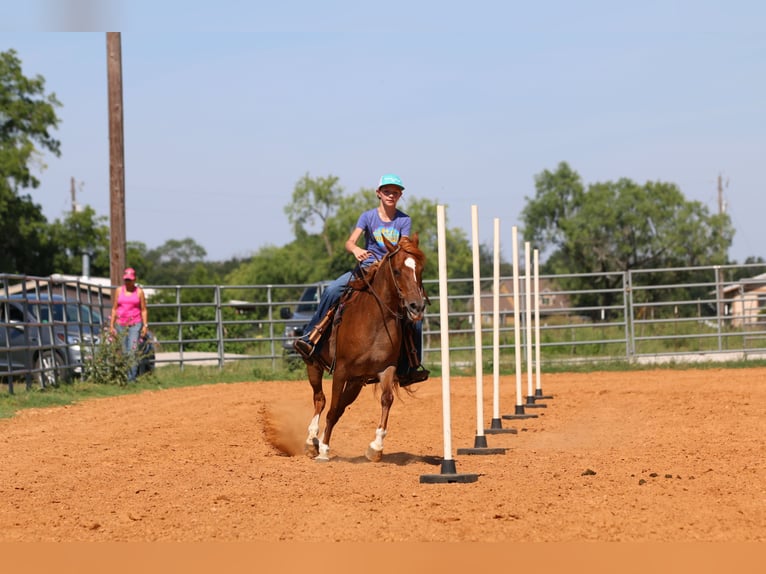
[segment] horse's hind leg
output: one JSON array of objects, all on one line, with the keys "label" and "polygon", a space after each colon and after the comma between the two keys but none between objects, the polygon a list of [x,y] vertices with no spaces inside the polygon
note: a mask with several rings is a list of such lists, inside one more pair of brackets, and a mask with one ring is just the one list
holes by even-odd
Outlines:
[{"label": "horse's hind leg", "polygon": [[314,414],[308,426],[308,434],[304,448],[306,455],[312,458],[316,457],[319,452],[319,426],[321,414],[325,407],[326,401],[322,386],[323,378],[323,370],[316,365],[310,364],[307,367],[308,377],[313,390],[313,394]]},{"label": "horse's hind leg", "polygon": [[381,417],[380,422],[376,431],[376,437],[369,445],[365,454],[366,458],[373,462],[378,462],[382,459],[383,449],[384,447],[383,442],[387,432],[387,427],[390,410],[394,400],[393,383],[394,373],[395,367],[390,367],[380,375],[381,390]]}]

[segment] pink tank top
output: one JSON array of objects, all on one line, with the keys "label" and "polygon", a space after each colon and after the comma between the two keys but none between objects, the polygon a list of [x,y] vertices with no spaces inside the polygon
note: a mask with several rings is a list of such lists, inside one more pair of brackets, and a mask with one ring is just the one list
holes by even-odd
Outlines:
[{"label": "pink tank top", "polygon": [[127,326],[142,322],[138,287],[132,293],[127,291],[123,286],[118,290],[117,313],[117,323],[122,326]]}]

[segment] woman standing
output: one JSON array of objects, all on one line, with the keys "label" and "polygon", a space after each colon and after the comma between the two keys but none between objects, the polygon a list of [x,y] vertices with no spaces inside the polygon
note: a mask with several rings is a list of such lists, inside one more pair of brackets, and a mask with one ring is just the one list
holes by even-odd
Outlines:
[{"label": "woman standing", "polygon": [[134,382],[137,376],[138,360],[136,353],[139,337],[145,337],[148,329],[148,315],[144,291],[136,283],[136,274],[134,268],[127,268],[123,275],[124,285],[116,289],[113,295],[113,303],[110,328],[111,332],[121,337],[124,353],[129,356],[128,382]]}]

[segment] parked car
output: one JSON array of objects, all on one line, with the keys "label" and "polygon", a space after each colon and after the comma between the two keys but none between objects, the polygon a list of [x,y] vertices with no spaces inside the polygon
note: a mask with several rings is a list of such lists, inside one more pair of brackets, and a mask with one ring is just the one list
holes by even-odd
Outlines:
[{"label": "parked car", "polygon": [[305,288],[294,311],[287,307],[282,308],[280,311],[281,318],[286,320],[283,339],[282,343],[284,354],[288,356],[299,356],[295,351],[293,345],[294,340],[303,335],[306,326],[312,317],[317,308],[321,295],[328,283],[322,282]]},{"label": "parked car", "polygon": [[51,328],[44,328],[35,316],[18,303],[3,299],[0,303],[0,375],[10,380],[30,374],[40,387],[55,386],[66,377],[65,363],[66,357],[64,349],[57,347]]},{"label": "parked car", "polygon": [[55,385],[82,372],[83,359],[93,351],[93,346],[99,343],[102,320],[99,311],[75,300],[66,300],[60,295],[15,294],[0,300],[0,371],[13,372],[18,376],[25,371],[33,371],[33,376],[42,388]]}]

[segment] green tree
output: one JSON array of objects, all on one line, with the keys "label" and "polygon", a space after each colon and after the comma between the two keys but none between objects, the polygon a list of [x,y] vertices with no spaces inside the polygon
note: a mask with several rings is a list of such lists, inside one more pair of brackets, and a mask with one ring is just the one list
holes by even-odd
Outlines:
[{"label": "green tree", "polygon": [[164,285],[187,284],[197,263],[202,263],[207,254],[206,250],[191,238],[187,238],[180,240],[172,239],[167,241],[162,245],[145,253],[144,258],[147,264],[147,268],[144,272],[144,279],[147,284]]},{"label": "green tree", "polygon": [[23,189],[39,187],[39,181],[33,173],[33,167],[44,169],[42,154],[46,152],[60,156],[60,142],[51,136],[51,131],[58,126],[59,120],[56,114],[56,108],[61,106],[54,93],[46,94],[43,76],[28,78],[23,74],[21,63],[14,50],[0,53],[0,236],[5,240],[0,256],[0,271],[43,275],[50,273],[53,262],[55,247],[40,206],[34,203],[30,195],[20,193]]},{"label": "green tree", "polygon": [[[155,284],[151,280],[151,276],[154,264],[148,257],[149,250],[145,243],[136,241],[128,241],[126,245],[126,256],[127,266],[134,268],[137,274],[138,282],[143,285]],[[105,261],[108,270],[109,261],[108,256]],[[110,274],[106,271],[106,275]]]},{"label": "green tree", "polygon": [[298,241],[310,234],[309,227],[319,225],[318,235],[322,241],[328,258],[332,259],[336,249],[336,245],[328,229],[329,221],[337,212],[344,189],[338,185],[338,177],[331,175],[324,178],[311,178],[308,173],[299,180],[294,189],[291,202],[284,208]]},{"label": "green tree", "polygon": [[[550,254],[545,265],[545,272],[558,274],[619,272],[634,269],[652,269],[686,267],[726,263],[726,254],[733,238],[733,229],[728,215],[711,215],[706,207],[699,202],[686,200],[676,184],[650,181],[641,186],[628,179],[584,186],[579,175],[562,161],[555,172],[546,170],[535,178],[536,195],[527,202],[522,214],[524,225],[524,238]],[[586,279],[582,278],[570,280],[569,288],[587,288],[586,281],[594,288],[612,288],[623,281],[617,274]],[[609,305],[617,295],[610,293],[594,303],[586,294],[575,298],[578,304]],[[678,280],[686,274],[678,272]]]},{"label": "green tree", "polygon": [[68,213],[62,220],[56,219],[50,226],[50,233],[59,248],[54,256],[53,271],[68,274],[82,274],[82,254],[89,253],[91,260],[90,274],[96,276],[109,275],[109,229],[106,216],[97,216],[92,207],[86,205],[82,210]]}]

